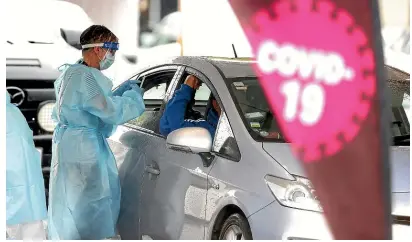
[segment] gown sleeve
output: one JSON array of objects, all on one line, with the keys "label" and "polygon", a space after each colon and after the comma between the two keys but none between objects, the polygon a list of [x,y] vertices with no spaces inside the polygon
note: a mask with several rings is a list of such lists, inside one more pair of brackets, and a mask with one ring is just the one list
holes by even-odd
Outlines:
[{"label": "gown sleeve", "polygon": [[57,112],[57,104],[55,104],[52,111],[52,117],[51,115],[53,122],[54,120],[57,124],[58,121]]},{"label": "gown sleeve", "polygon": [[144,112],[145,108],[144,102],[141,93],[133,89],[126,91],[120,96],[113,96],[110,90],[104,91],[98,84],[98,80],[96,80],[96,76],[89,72],[85,72],[82,78],[83,109],[88,112],[100,118],[104,123],[115,125],[119,125],[140,116]]}]

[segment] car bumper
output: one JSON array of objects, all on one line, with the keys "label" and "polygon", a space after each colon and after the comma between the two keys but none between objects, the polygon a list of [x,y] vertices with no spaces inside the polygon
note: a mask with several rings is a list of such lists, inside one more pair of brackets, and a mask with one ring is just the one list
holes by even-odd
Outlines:
[{"label": "car bumper", "polygon": [[[276,201],[263,209],[252,215],[248,218],[251,228],[253,239],[258,240],[316,240],[333,239],[333,237],[323,214],[315,212],[294,209],[282,206]],[[395,224],[393,227],[393,239],[399,239],[403,240],[410,237],[410,226]]]}]

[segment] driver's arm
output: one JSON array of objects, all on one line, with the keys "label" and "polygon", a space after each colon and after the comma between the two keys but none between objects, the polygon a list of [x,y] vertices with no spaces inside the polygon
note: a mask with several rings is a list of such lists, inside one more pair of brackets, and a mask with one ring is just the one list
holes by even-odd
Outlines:
[{"label": "driver's arm", "polygon": [[177,129],[184,127],[185,123],[186,123],[184,119],[186,108],[191,99],[192,95],[194,91],[193,88],[183,83],[181,87],[178,91],[176,91],[172,99],[167,104],[164,112],[160,121],[160,130],[161,134],[166,136],[171,132]]},{"label": "driver's arm", "polygon": [[[196,78],[193,76],[188,76],[185,82],[178,91],[176,91],[172,99],[167,104],[164,112],[162,117],[160,121],[160,133],[165,136],[166,136],[171,132],[178,129],[186,127],[202,127],[208,129],[213,136],[215,128],[208,122],[202,119],[198,120],[186,120],[184,119],[187,106],[191,100],[193,93],[198,85]],[[191,81],[196,80],[193,82]]]}]

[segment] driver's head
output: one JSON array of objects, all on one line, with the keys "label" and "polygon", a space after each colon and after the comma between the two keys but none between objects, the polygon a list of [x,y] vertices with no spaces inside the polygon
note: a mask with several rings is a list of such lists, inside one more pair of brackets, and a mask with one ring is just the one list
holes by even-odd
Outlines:
[{"label": "driver's head", "polygon": [[114,62],[115,58],[115,54],[118,48],[118,39],[114,33],[110,31],[107,27],[100,25],[92,25],[83,32],[80,37],[80,43],[82,46],[82,53],[84,61],[91,67],[98,68],[96,69],[103,70],[109,68]]},{"label": "driver's head", "polygon": [[189,86],[195,90],[198,90],[200,87],[202,83],[201,82],[196,76],[192,75],[188,75],[185,80],[184,84],[188,85]]}]

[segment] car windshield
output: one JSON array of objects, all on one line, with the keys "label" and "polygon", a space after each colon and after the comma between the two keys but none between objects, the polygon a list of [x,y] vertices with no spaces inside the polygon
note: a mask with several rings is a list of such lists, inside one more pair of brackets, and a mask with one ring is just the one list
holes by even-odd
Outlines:
[{"label": "car windshield", "polygon": [[[242,78],[231,78],[227,79],[228,83],[230,86],[236,103],[240,113],[250,133],[256,140],[265,141],[285,142],[280,131],[280,129],[272,113],[269,108],[268,103],[260,86],[256,77],[246,77]],[[389,80],[388,85],[391,91],[392,103],[392,132],[395,144],[400,143],[404,144],[405,142],[409,143],[410,128],[409,124],[410,110],[410,85],[409,80],[404,81],[394,80]]]}]

